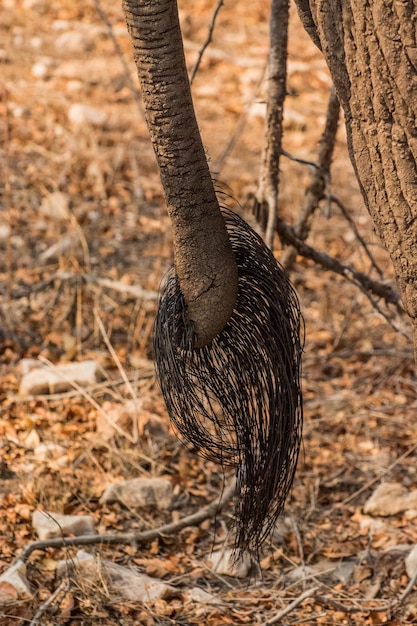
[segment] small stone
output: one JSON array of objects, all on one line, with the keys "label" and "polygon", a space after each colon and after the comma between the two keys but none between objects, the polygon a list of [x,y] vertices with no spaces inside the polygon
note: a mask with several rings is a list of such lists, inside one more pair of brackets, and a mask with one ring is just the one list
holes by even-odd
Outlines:
[{"label": "small stone", "polygon": [[93,518],[88,515],[74,516],[76,515],[65,515],[53,512],[34,511],[32,518],[32,525],[41,541],[56,537],[69,536],[94,535],[96,532]]},{"label": "small stone", "polygon": [[68,112],[68,118],[70,122],[76,126],[90,125],[96,127],[102,127],[107,120],[107,115],[104,110],[80,103],[75,103],[70,106]]},{"label": "small stone", "polygon": [[214,595],[198,587],[192,587],[194,588],[187,589],[184,594],[184,600],[193,602],[201,604],[207,604],[216,605],[221,604],[218,598]]},{"label": "small stone", "polygon": [[71,56],[75,54],[81,54],[91,50],[95,46],[92,38],[88,36],[87,32],[83,31],[70,30],[59,35],[55,40],[55,47],[58,52],[67,56]]},{"label": "small stone", "polygon": [[95,384],[99,377],[100,367],[98,362],[94,360],[85,360],[87,361],[67,364],[59,364],[55,366],[31,370],[22,377],[19,388],[19,395],[34,395],[63,392],[72,389],[74,383],[82,387],[86,387]]},{"label": "small stone", "polygon": [[117,502],[131,509],[136,509],[146,507],[152,507],[161,510],[166,510],[170,506],[172,499],[173,491],[171,482],[163,478],[154,477],[150,478],[140,478],[123,481],[109,485],[104,492],[99,503],[108,503]]},{"label": "small stone", "polygon": [[212,553],[209,559],[212,565],[212,569],[218,574],[225,575],[237,578],[245,578],[248,574],[251,568],[252,562],[249,554],[244,554],[243,556],[236,560],[233,550],[230,549],[226,550],[221,550]]},{"label": "small stone", "polygon": [[407,491],[401,484],[385,482],[380,484],[364,505],[364,512],[368,514],[383,516],[391,516],[406,511],[417,508],[417,490]]},{"label": "small stone", "polygon": [[69,80],[80,80],[84,84],[108,86],[114,81],[123,79],[123,69],[118,58],[93,58],[89,59],[73,59],[64,61],[57,66],[54,72],[55,77]]},{"label": "small stone", "polygon": [[62,559],[58,561],[56,571],[57,577],[61,577],[67,574],[69,571],[78,570],[83,567],[82,562],[87,560],[94,561],[95,557],[89,553],[83,550],[78,550],[75,557],[70,559]]},{"label": "small stone", "polygon": [[[62,446],[58,444],[51,442],[42,442],[35,446],[33,450],[35,459],[39,462],[53,461],[58,467],[62,467],[68,464],[67,450]],[[31,447],[30,445],[31,441],[26,438],[25,443],[26,447]]]},{"label": "small stone", "polygon": [[105,580],[106,588],[114,600],[121,598],[130,602],[147,602],[159,599],[168,599],[178,594],[175,588],[158,579],[142,574],[132,568],[115,564],[107,560],[98,560],[86,552],[79,550],[75,559],[59,561],[57,575],[64,575],[68,570],[75,569],[78,575],[99,586]]},{"label": "small stone", "polygon": [[416,574],[417,570],[417,545],[414,545],[414,546],[411,550],[407,556],[405,560],[405,566],[406,572],[409,578],[413,578]]},{"label": "small stone", "polygon": [[9,237],[11,233],[11,230],[9,225],[7,224],[4,224],[0,225],[0,240],[2,241],[6,241]]},{"label": "small stone", "polygon": [[69,216],[70,212],[68,206],[68,195],[58,191],[55,191],[44,197],[42,200],[39,210],[42,215],[58,220],[67,220]]},{"label": "small stone", "polygon": [[17,599],[28,599],[33,597],[33,595],[29,583],[26,578],[26,564],[22,561],[18,561],[0,575],[0,605],[10,602]]},{"label": "small stone", "polygon": [[31,74],[36,78],[42,79],[46,79],[50,77],[54,63],[53,59],[48,58],[44,58],[34,63],[31,69]]}]

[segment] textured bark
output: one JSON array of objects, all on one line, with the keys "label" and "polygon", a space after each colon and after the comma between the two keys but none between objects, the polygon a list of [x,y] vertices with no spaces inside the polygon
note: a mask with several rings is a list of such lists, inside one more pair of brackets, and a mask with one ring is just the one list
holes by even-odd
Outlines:
[{"label": "textured bark", "polygon": [[282,144],[282,128],[284,104],[286,93],[288,24],[289,20],[289,0],[272,0],[271,7],[270,30],[270,51],[268,63],[268,74],[267,107],[261,177],[256,197],[254,210],[257,220],[265,230],[265,241],[272,249],[278,211],[279,171],[279,166]]},{"label": "textured bark", "polygon": [[404,306],[413,321],[416,344],[417,340],[417,165],[417,6],[414,0],[296,0],[301,18],[306,29],[323,52],[329,66],[336,89],[345,114],[350,155],[367,205],[377,230],[391,257]]},{"label": "textured bark", "polygon": [[158,163],[169,214],[172,222],[176,273],[187,305],[188,320],[193,323],[197,346],[202,346],[210,342],[223,328],[231,316],[237,296],[237,268],[222,215],[219,208],[194,112],[185,61],[176,0],[123,0],[123,7],[129,32],[132,38],[135,58],[144,102],[148,126]]}]

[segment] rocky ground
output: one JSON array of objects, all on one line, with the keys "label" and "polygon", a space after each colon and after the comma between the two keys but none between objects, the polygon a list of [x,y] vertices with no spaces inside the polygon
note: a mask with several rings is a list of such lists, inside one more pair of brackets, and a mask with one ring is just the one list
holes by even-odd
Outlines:
[{"label": "rocky ground", "polygon": [[[2,625],[143,625],[304,624],[417,624],[416,559],[413,550],[417,540],[416,452],[417,448],[416,391],[409,323],[404,315],[378,302],[341,277],[298,256],[291,275],[300,297],[306,328],[303,380],[305,403],[304,441],[295,483],[283,517],[261,561],[261,570],[230,571],[215,553],[232,545],[228,530],[233,509],[231,503],[215,516],[209,507],[220,495],[224,480],[219,468],[185,449],[171,429],[152,368],[152,329],[159,286],[172,261],[170,232],[158,176],[137,92],[137,83],[120,3],[93,1],[4,0],[0,6],[0,192],[0,614]],[[240,203],[242,215],[251,221],[251,208],[259,173],[265,106],[265,64],[268,51],[268,1],[225,3],[193,85],[196,108],[212,169]],[[336,205],[324,202],[316,216],[309,244],[387,284],[393,284],[392,269],[363,204],[347,154],[344,130],[340,125],[332,170],[331,193],[339,198],[366,245],[366,252],[350,222]],[[324,62],[303,31],[292,8],[284,149],[301,160],[316,161],[331,81]],[[291,223],[295,223],[314,169],[288,158],[282,159],[281,214]],[[206,0],[179,2],[190,71],[205,40],[215,4]],[[73,535],[144,533],[171,523],[183,524],[175,533],[145,535],[141,542],[70,546]],[[32,541],[69,535],[68,542],[27,553]],[[70,363],[83,369],[66,371],[57,384],[55,374]],[[369,250],[381,272],[371,265]],[[26,549],[25,562],[15,560]],[[276,239],[277,259],[283,253]]]}]

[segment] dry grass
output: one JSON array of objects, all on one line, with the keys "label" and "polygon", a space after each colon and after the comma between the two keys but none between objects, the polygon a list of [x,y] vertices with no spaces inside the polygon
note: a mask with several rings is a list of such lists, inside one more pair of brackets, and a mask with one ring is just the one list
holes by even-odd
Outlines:
[{"label": "dry grass", "polygon": [[[1,172],[0,255],[1,495],[1,564],[4,570],[23,546],[32,540],[31,515],[36,507],[61,513],[90,513],[103,533],[152,528],[197,510],[218,496],[223,480],[218,468],[185,450],[170,429],[161,397],[149,366],[155,299],[137,296],[134,286],[155,293],[171,261],[170,231],[146,128],[111,39],[92,1],[82,5],[64,0],[55,5],[39,2],[5,2],[0,10],[1,47]],[[370,605],[384,607],[408,585],[401,557],[391,558],[387,548],[417,542],[414,520],[404,513],[385,519],[377,527],[361,507],[380,479],[394,480],[410,488],[415,485],[416,390],[410,341],[392,327],[353,286],[299,258],[291,276],[299,292],[306,321],[304,372],[305,418],[304,445],[286,517],[271,549],[264,554],[262,579],[241,581],[219,577],[206,563],[213,546],[227,541],[228,510],[210,524],[183,530],[174,538],[155,542],[138,552],[122,547],[101,548],[102,557],[155,574],[155,559],[168,565],[164,578],[180,590],[199,585],[217,596],[217,607],[178,600],[137,607],[110,601],[105,582],[94,589],[75,576],[57,614],[43,613],[38,624],[185,624],[264,624],[307,587],[319,584],[322,594],[337,600],[342,609],[310,597],[285,618],[287,624],[417,624],[415,592],[395,611],[368,612]],[[219,174],[250,220],[249,204],[256,189],[262,147],[264,83],[259,87],[267,53],[267,2],[227,4],[220,12],[213,42],[207,51],[193,87],[203,137],[214,168],[239,123],[243,130]],[[289,92],[285,122],[285,150],[314,161],[323,124],[330,81],[326,67],[292,12],[289,67]],[[94,358],[102,365],[103,381],[91,389],[31,398],[17,396],[22,357],[59,361]],[[169,512],[137,512],[98,503],[105,483],[141,475],[167,475],[174,485],[174,507]],[[346,152],[344,132],[340,127],[333,167],[332,190],[345,204],[389,282],[393,273],[364,207]],[[333,207],[329,216],[324,205],[315,218],[311,244],[368,273],[370,265],[342,214]],[[60,584],[45,559],[56,561],[63,552],[32,555],[27,573],[35,593],[34,600],[5,607],[2,624],[26,624]],[[194,65],[214,6],[206,0],[180,3],[189,67]],[[282,159],[281,213],[294,223],[311,173],[305,165]],[[130,46],[118,3],[101,2],[123,51],[130,58]],[[72,104],[93,105],[106,116],[103,123],[78,126],[68,118]],[[90,47],[82,53],[54,46],[61,32],[84,29]],[[125,416],[109,434],[110,412],[133,398],[139,403],[137,420]],[[349,579],[342,581],[332,573],[343,563],[350,563],[359,557]],[[40,442],[57,444],[59,452],[41,460],[36,450]],[[64,195],[63,211],[46,206],[48,199],[57,202],[56,191]],[[407,333],[407,320],[390,311],[390,320]],[[362,613],[342,611],[354,601]],[[70,234],[71,246],[65,249],[62,240]],[[47,251],[58,243],[58,252],[48,257]]]}]

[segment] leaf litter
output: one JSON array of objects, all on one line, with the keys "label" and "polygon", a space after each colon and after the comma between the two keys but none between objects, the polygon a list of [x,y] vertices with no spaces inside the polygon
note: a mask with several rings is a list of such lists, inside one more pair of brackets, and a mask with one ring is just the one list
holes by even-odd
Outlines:
[{"label": "leaf litter", "polygon": [[[31,522],[35,510],[90,517],[101,534],[139,532],[158,527],[196,512],[220,496],[224,478],[217,468],[183,447],[170,427],[152,368],[152,328],[156,307],[156,292],[172,261],[169,226],[146,126],[108,29],[93,2],[50,5],[42,0],[3,3],[0,13],[1,114],[0,313],[0,478],[0,576],[9,570],[15,558],[36,537]],[[410,342],[390,326],[352,285],[298,257],[292,276],[301,298],[307,329],[304,365],[305,422],[303,448],[294,485],[283,517],[257,571],[242,579],[215,571],[211,555],[233,544],[228,532],[232,506],[213,518],[142,545],[90,546],[97,563],[112,563],[175,588],[174,596],[141,602],[119,600],[106,574],[87,580],[68,567],[64,574],[57,563],[77,559],[75,546],[32,552],[24,569],[31,597],[21,597],[10,582],[0,583],[2,624],[179,624],[298,624],[417,624],[417,597],[413,582],[417,514],[413,508],[393,509],[380,516],[363,508],[380,484],[391,483],[411,494],[416,482],[415,456],[417,448],[416,389]],[[250,221],[249,205],[256,188],[262,147],[264,83],[258,88],[267,57],[268,2],[261,0],[254,7],[241,2],[223,6],[193,86],[203,139],[213,163],[224,152],[241,116],[246,115],[243,130],[220,172]],[[324,122],[330,79],[322,57],[307,38],[292,8],[288,91],[284,140],[285,151],[313,161]],[[367,215],[347,156],[344,131],[340,127],[332,171],[332,188],[346,206],[388,280],[393,281],[392,269]],[[95,380],[29,395],[18,393],[27,359],[51,369],[70,362],[94,361],[101,374]],[[317,212],[310,239],[311,244],[368,273],[369,265],[339,212]],[[168,510],[100,501],[107,485],[143,477],[169,480],[173,495]],[[191,70],[206,37],[213,6],[208,0],[180,3],[187,59]],[[282,215],[294,223],[311,175],[305,165],[283,158],[280,195]],[[103,0],[100,5],[129,64],[132,56],[120,5]],[[407,333],[407,320],[397,315],[396,322]],[[138,411],[123,409],[133,403]]]}]

